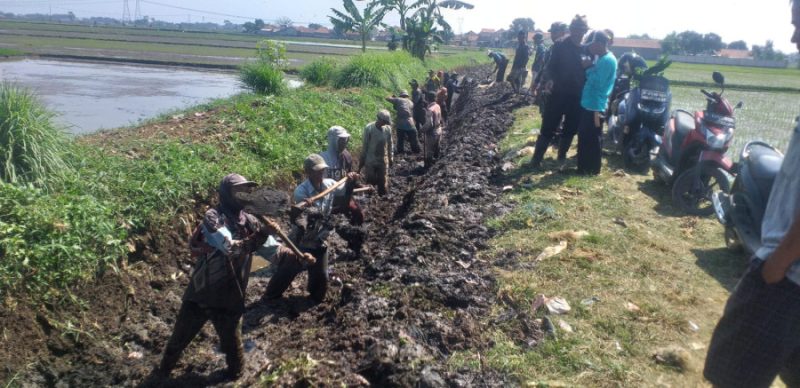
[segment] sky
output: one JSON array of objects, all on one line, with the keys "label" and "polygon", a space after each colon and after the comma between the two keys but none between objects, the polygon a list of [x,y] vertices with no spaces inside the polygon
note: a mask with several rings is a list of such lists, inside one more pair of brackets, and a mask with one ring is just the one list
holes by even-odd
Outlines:
[{"label": "sky", "polygon": [[[619,37],[646,33],[653,37],[660,38],[673,31],[693,30],[701,33],[716,32],[727,42],[745,40],[749,46],[756,44],[762,45],[768,40],[773,40],[776,48],[791,54],[797,49],[789,42],[792,32],[790,6],[788,0],[673,0],[669,2],[658,2],[651,0],[557,0],[553,1],[531,0],[471,0],[475,8],[471,10],[447,11],[446,17],[456,33],[480,30],[484,28],[507,28],[515,17],[529,17],[535,21],[537,28],[546,30],[553,21],[568,22],[577,13],[586,14],[591,28],[610,28]],[[341,0],[225,0],[139,0],[140,14],[168,21],[207,21],[220,23],[225,19],[238,24],[259,17],[268,22],[285,16],[300,24],[317,23],[329,26],[330,7],[342,9]],[[65,13],[72,10],[78,17],[101,16],[122,18],[124,0],[0,0],[0,11],[18,13]],[[386,23],[397,24],[399,18],[393,13],[387,18]],[[131,16],[135,13],[136,0],[128,0]]]}]

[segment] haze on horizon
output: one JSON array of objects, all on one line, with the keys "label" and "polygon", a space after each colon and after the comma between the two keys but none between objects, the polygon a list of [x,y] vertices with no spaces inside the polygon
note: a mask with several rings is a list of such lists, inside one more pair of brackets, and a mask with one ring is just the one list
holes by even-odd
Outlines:
[{"label": "haze on horizon", "polygon": [[[775,48],[787,53],[794,53],[796,49],[789,41],[792,31],[789,1],[783,0],[759,2],[739,0],[722,1],[718,0],[703,1],[677,0],[656,6],[655,2],[643,0],[614,0],[603,2],[588,0],[560,0],[557,7],[550,6],[551,2],[508,0],[471,0],[475,8],[471,10],[446,11],[446,16],[456,33],[479,31],[483,28],[507,28],[515,17],[529,17],[534,20],[538,29],[546,30],[553,21],[568,21],[577,13],[587,15],[591,28],[611,28],[620,38],[632,34],[647,34],[655,38],[661,38],[673,31],[693,30],[702,33],[718,33],[726,43],[742,39],[749,45],[764,45],[767,40],[773,40]],[[269,22],[286,16],[297,24],[317,23],[329,26],[330,8],[342,9],[341,0],[304,0],[302,4],[280,0],[230,0],[224,3],[212,0],[139,0],[141,15],[172,22],[189,21],[204,21],[221,23],[226,20],[239,24],[259,18]],[[18,14],[33,13],[66,13],[71,11],[80,18],[96,16],[122,18],[124,0],[0,0],[0,11]],[[399,24],[397,14],[392,12],[386,20],[387,24]],[[136,0],[128,0],[130,12],[134,15]]]}]

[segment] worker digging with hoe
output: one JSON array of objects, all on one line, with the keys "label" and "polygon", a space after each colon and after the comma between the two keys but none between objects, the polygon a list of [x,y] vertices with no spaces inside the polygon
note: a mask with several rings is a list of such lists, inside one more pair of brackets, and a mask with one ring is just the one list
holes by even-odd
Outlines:
[{"label": "worker digging with hoe", "polygon": [[[239,378],[244,368],[244,356],[241,338],[241,318],[245,308],[245,296],[251,267],[252,253],[280,229],[278,225],[267,219],[264,224],[254,216],[245,212],[240,202],[235,196],[238,191],[251,190],[256,184],[237,174],[229,174],[223,178],[218,189],[219,205],[207,211],[203,219],[190,240],[190,246],[193,256],[197,257],[171,336],[165,348],[163,358],[154,375],[162,378],[167,377],[176,365],[183,351],[200,331],[207,321],[211,321],[218,335],[222,352],[226,355],[227,369],[224,374],[225,379]],[[273,260],[284,261],[298,261],[299,257],[289,249],[279,245]],[[309,254],[305,260],[314,260]]]},{"label": "worker digging with hoe", "polygon": [[[327,165],[325,178],[331,179],[337,181],[347,177],[349,173],[354,172],[352,156],[347,148],[351,136],[345,128],[340,126],[332,126],[328,131],[327,137],[328,143],[328,149],[320,154]],[[343,214],[348,215],[351,225],[359,225],[363,224],[364,218],[363,210],[353,198],[345,196],[343,191],[336,191],[336,196],[334,200],[332,214]]]},{"label": "worker digging with hoe", "polygon": [[333,228],[326,220],[333,210],[333,205],[338,191],[342,191],[346,202],[351,199],[353,189],[359,177],[357,173],[351,172],[339,183],[331,179],[325,178],[329,167],[322,156],[313,153],[304,160],[304,169],[307,179],[296,188],[293,195],[295,204],[302,204],[315,213],[315,217],[307,217],[305,225],[299,225],[297,221],[298,213],[291,216],[293,225],[292,239],[301,251],[312,255],[315,260],[309,264],[309,261],[298,260],[294,257],[286,257],[278,262],[276,271],[270,280],[264,297],[268,300],[280,298],[297,275],[305,269],[308,273],[308,282],[307,286],[311,299],[318,303],[323,301],[327,291],[329,279],[329,254],[326,240]]}]

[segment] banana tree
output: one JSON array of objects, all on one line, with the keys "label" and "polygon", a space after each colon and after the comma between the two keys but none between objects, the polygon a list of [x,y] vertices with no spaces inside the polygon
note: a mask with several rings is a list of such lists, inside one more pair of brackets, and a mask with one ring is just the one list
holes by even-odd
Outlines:
[{"label": "banana tree", "polygon": [[366,42],[373,30],[379,26],[383,25],[382,21],[388,9],[382,6],[379,0],[369,2],[362,13],[356,6],[352,0],[343,0],[344,12],[331,8],[334,15],[328,16],[335,29],[345,32],[355,32],[360,35],[362,43],[362,52],[366,52]]}]

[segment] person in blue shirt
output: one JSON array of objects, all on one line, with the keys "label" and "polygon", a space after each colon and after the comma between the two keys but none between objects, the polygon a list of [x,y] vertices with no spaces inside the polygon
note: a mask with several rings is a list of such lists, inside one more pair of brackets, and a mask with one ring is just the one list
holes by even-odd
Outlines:
[{"label": "person in blue shirt", "polygon": [[495,69],[494,69],[497,73],[495,82],[503,82],[505,78],[505,73],[508,62],[507,57],[503,54],[497,51],[489,50],[487,55],[494,60],[495,64]]},{"label": "person in blue shirt", "polygon": [[586,69],[586,77],[581,96],[581,112],[578,129],[578,142],[577,165],[579,174],[598,175],[601,168],[601,146],[603,115],[607,107],[608,98],[613,88],[617,69],[617,62],[615,56],[608,49],[610,38],[604,31],[598,30],[593,33],[586,45],[589,53],[598,59],[593,64],[589,58],[584,59],[584,65]]}]

